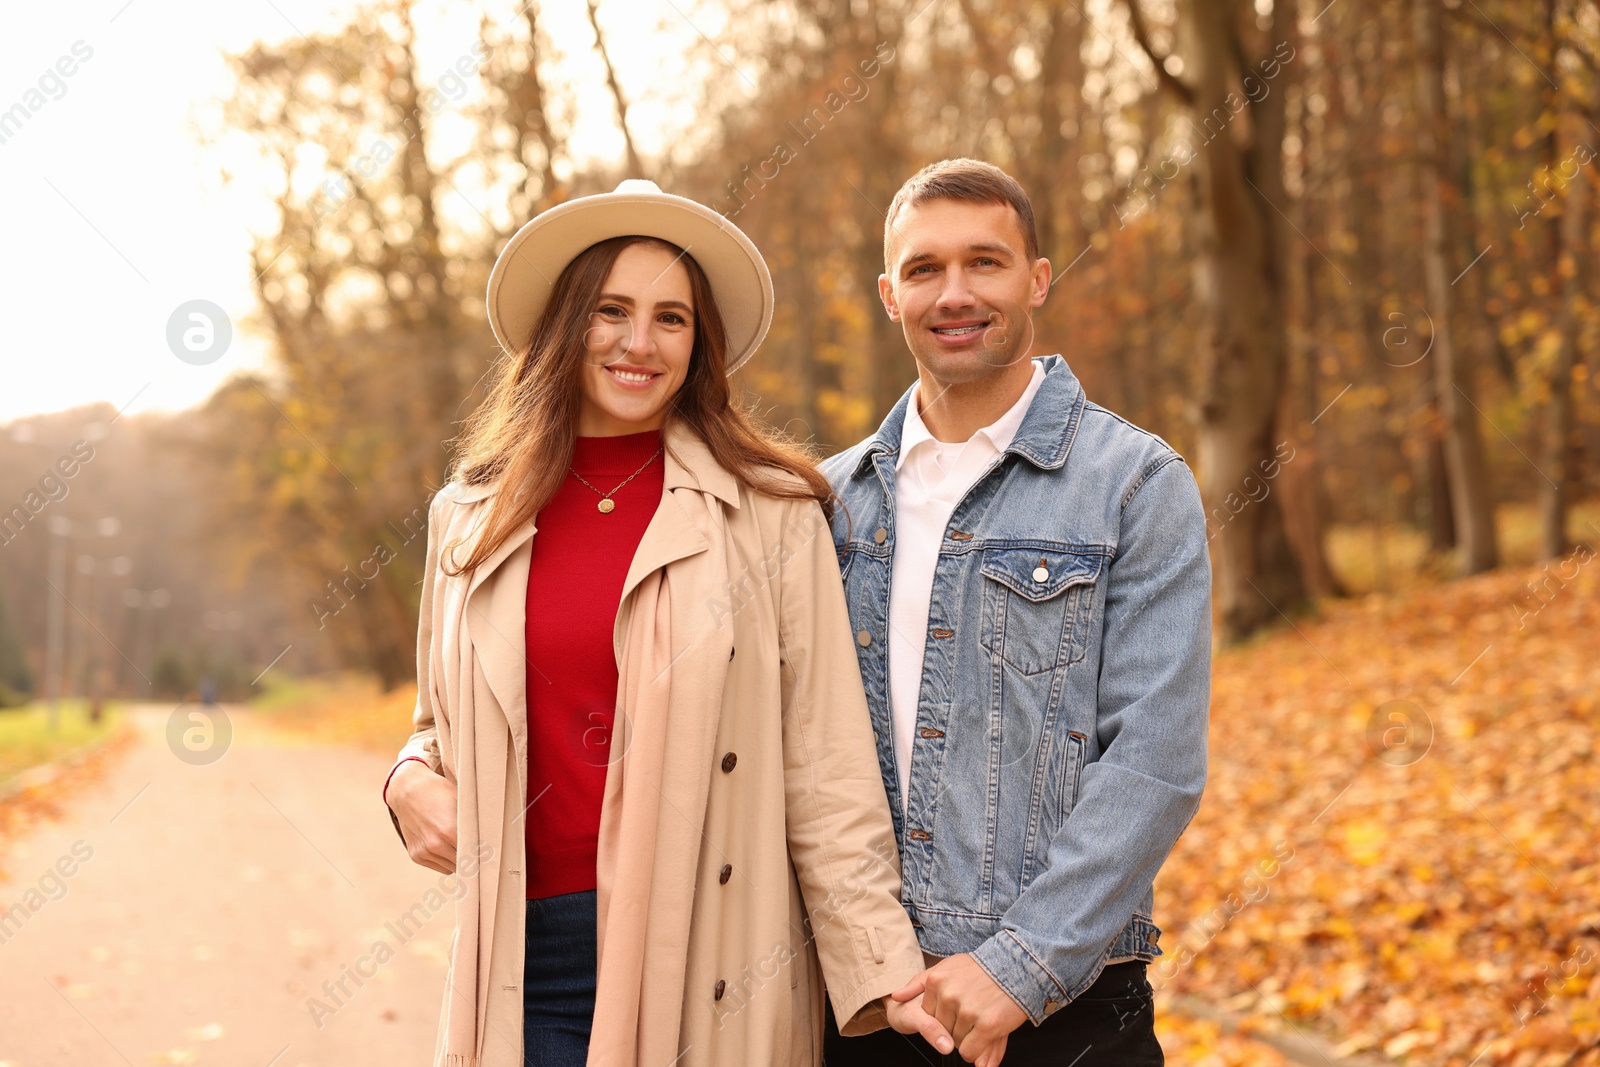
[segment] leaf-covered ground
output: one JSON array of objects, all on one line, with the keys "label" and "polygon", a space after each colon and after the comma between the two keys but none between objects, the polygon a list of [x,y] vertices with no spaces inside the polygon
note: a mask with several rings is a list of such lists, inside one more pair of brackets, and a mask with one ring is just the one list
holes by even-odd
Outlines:
[{"label": "leaf-covered ground", "polygon": [[55,773],[46,780],[24,785],[0,795],[0,880],[8,874],[7,852],[9,844],[44,822],[60,819],[77,795],[101,780],[133,741],[133,731],[118,725],[105,739],[104,743],[84,752],[80,758],[62,760]]},{"label": "leaf-covered ground", "polygon": [[1182,1009],[1196,999],[1224,1010],[1248,1031],[1315,1036],[1333,1057],[1435,1065],[1600,1065],[1600,769],[1594,761],[1600,690],[1600,559],[1582,547],[1565,560],[1397,594],[1343,602],[1216,658],[1213,693],[1209,783],[1202,807],[1157,881],[1157,910],[1166,957],[1151,969],[1169,1061],[1186,1065],[1283,1063],[1279,1054]]}]

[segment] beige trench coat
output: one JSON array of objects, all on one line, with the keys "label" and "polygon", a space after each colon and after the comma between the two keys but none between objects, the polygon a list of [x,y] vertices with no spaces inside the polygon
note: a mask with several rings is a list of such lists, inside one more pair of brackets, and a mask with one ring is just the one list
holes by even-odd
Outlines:
[{"label": "beige trench coat", "polygon": [[[884,1026],[879,1000],[922,970],[924,960],[901,904],[898,859],[831,537],[816,503],[769,498],[740,485],[690,430],[668,429],[664,496],[631,563],[614,634],[621,680],[602,824],[600,868],[600,961],[591,1067],[819,1065],[823,982],[848,1035]],[[435,1067],[521,1067],[525,905],[523,809],[529,800],[524,640],[532,524],[519,529],[470,577],[439,572],[440,549],[470,537],[495,490],[451,483],[432,502],[419,631],[416,730],[399,758],[417,756],[457,784],[459,898]],[[653,822],[622,818],[627,804],[640,805]],[[647,860],[644,880],[626,870],[640,856]],[[653,709],[645,691],[663,695]]]}]

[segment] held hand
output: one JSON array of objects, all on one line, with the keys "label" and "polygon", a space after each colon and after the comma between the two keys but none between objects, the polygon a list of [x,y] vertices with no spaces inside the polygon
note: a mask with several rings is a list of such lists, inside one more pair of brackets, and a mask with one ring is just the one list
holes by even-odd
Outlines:
[{"label": "held hand", "polygon": [[999,1067],[1004,1055],[1008,1039],[1008,1036],[1001,1036],[983,1052],[979,1055],[975,1063],[975,1067]]},{"label": "held hand", "polygon": [[448,875],[455,871],[457,824],[457,789],[453,783],[421,762],[409,760],[396,769],[388,785],[387,801],[397,818],[412,862]]},{"label": "held hand", "polygon": [[954,1050],[955,1043],[944,1027],[923,1009],[920,996],[904,1002],[888,997],[882,998],[889,1024],[896,1031],[903,1034],[919,1034],[941,1054],[947,1054]]},{"label": "held hand", "polygon": [[963,1060],[989,1067],[996,1067],[1003,1056],[1008,1035],[1027,1020],[1027,1015],[968,953],[960,953],[949,957],[918,975],[907,986],[891,995],[893,1000],[907,1002],[920,995],[924,1011],[935,1018],[953,1036]]}]

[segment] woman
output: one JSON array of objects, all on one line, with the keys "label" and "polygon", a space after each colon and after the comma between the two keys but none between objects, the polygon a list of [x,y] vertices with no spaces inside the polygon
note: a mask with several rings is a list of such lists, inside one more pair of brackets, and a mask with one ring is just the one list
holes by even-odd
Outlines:
[{"label": "woman", "polygon": [[772,318],[772,289],[763,260],[747,237],[712,210],[631,180],[614,193],[577,199],[543,213],[508,241],[488,281],[489,321],[511,360],[466,430],[451,482],[432,502],[420,624],[416,731],[390,775],[385,798],[413,860],[464,880],[434,1064],[450,1067],[818,1064],[824,980],[847,1035],[892,1026],[949,1045],[946,1034],[919,1006],[888,999],[924,967],[914,933],[900,904],[897,854],[823,504],[830,490],[808,459],[732,406],[726,375],[752,355]]}]

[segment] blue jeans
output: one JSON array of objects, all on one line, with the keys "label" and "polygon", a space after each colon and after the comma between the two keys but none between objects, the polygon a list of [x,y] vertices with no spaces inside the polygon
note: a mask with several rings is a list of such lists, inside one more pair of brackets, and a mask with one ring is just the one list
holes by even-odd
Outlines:
[{"label": "blue jeans", "polygon": [[524,974],[524,1062],[527,1067],[585,1067],[595,1001],[597,946],[597,894],[591,890],[526,901],[526,950]]}]

